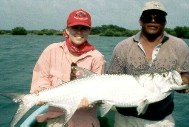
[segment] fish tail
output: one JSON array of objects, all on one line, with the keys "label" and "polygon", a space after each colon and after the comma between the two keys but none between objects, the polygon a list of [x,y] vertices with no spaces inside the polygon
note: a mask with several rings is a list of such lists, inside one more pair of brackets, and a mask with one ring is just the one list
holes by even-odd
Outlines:
[{"label": "fish tail", "polygon": [[148,107],[148,100],[147,99],[143,101],[142,101],[137,108],[138,115],[143,114],[145,113]]},{"label": "fish tail", "polygon": [[30,100],[28,100],[30,99],[25,96],[27,96],[26,94],[12,93],[0,93],[0,95],[8,98],[12,100],[14,101],[12,102],[19,103],[19,107],[16,112],[14,116],[11,121],[10,126],[10,127],[14,127],[17,123],[24,115],[29,109],[35,105],[35,102]]},{"label": "fish tail", "polygon": [[16,103],[20,103],[22,100],[22,96],[26,96],[24,94],[14,93],[0,93],[0,95],[8,98],[12,100]]}]

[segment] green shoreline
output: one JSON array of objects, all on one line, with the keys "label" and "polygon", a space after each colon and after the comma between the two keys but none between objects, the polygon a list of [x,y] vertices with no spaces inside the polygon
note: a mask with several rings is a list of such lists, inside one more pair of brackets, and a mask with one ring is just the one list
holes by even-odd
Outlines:
[{"label": "green shoreline", "polygon": [[[120,27],[116,25],[103,25],[101,26],[92,27],[91,29],[91,31],[90,35],[107,36],[119,37],[123,36],[124,37],[128,37],[133,35],[137,33],[140,30],[131,30],[121,27]],[[1,30],[0,28],[0,35],[53,35],[62,36],[62,31],[63,33],[64,29],[60,30],[51,29],[33,30],[27,30],[23,27],[16,27],[11,30]],[[189,37],[189,27],[185,26],[181,27],[182,26],[176,26],[176,27],[172,29],[173,28],[165,28],[165,31],[170,34],[176,36],[180,38],[184,38],[188,39]]]}]

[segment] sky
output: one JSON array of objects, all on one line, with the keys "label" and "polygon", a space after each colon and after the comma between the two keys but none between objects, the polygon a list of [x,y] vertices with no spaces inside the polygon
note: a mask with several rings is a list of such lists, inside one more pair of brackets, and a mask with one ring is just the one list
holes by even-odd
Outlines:
[{"label": "sky", "polygon": [[[143,6],[145,2],[150,0],[0,0],[0,30],[10,30],[16,27],[23,27],[28,30],[33,30],[52,29],[61,30],[66,27],[66,21],[69,14],[73,10],[81,8],[87,11],[91,14],[92,20],[92,25],[93,27],[97,26],[113,24],[122,27],[133,30],[140,29],[139,20],[142,10]],[[174,28],[177,26],[189,26],[189,0],[160,0],[165,6],[168,14],[167,17],[167,23],[166,28]]]}]

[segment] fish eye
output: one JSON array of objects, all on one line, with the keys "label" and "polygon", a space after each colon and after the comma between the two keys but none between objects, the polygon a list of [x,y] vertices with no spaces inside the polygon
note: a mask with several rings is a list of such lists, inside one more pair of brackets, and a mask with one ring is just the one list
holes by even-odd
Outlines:
[{"label": "fish eye", "polygon": [[163,74],[163,77],[166,77],[166,74]]}]

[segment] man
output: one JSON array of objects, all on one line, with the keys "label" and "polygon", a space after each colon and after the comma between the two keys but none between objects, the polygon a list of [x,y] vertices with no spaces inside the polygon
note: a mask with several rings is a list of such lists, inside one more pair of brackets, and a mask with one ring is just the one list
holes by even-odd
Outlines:
[{"label": "man", "polygon": [[[144,7],[139,21],[141,26],[141,31],[134,36],[128,38],[119,43],[115,48],[112,57],[108,71],[108,73],[115,74],[130,74],[135,75],[147,73],[162,72],[176,70],[180,73],[183,80],[183,84],[189,84],[189,48],[186,43],[182,40],[176,37],[167,34],[164,30],[166,23],[166,17],[167,13],[162,3],[155,1],[144,3]],[[164,126],[169,127],[174,127],[175,123],[173,118],[171,114],[173,112],[174,106],[173,97],[174,99],[173,93],[163,100],[149,105],[145,113],[137,116],[136,108],[118,108],[115,116],[115,127],[160,127]],[[189,90],[185,90],[184,93],[188,92]]]}]

